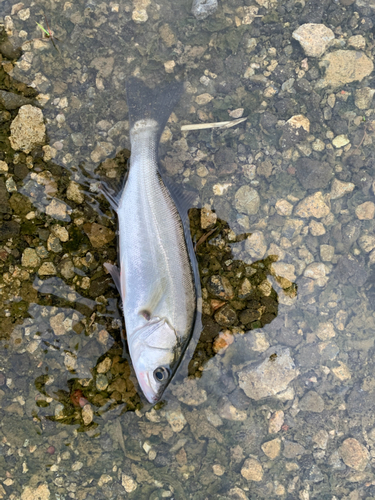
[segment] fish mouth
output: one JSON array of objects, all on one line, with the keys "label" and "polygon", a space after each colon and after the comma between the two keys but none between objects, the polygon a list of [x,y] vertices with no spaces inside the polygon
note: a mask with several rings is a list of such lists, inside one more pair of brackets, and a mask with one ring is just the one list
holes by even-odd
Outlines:
[{"label": "fish mouth", "polygon": [[139,374],[138,378],[139,384],[141,388],[144,395],[148,401],[148,402],[152,404],[156,404],[160,399],[163,393],[166,386],[160,387],[156,393],[152,388],[150,376],[148,372],[144,372]]}]

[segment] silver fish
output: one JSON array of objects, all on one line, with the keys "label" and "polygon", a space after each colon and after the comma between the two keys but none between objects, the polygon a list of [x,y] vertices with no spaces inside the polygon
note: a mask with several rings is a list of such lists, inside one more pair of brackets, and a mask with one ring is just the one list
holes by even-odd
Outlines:
[{"label": "silver fish", "polygon": [[154,403],[158,401],[175,373],[192,336],[197,320],[197,300],[200,293],[199,276],[191,239],[187,213],[188,207],[174,187],[167,187],[159,172],[157,154],[160,137],[166,123],[183,90],[183,84],[175,82],[164,87],[149,88],[140,79],[132,78],[126,85],[130,125],[131,156],[129,173],[124,189],[116,199],[105,193],[118,214],[120,247],[119,256],[120,271],[116,266],[106,265],[116,283],[122,297],[128,347],[133,366],[141,389],[149,402]]}]

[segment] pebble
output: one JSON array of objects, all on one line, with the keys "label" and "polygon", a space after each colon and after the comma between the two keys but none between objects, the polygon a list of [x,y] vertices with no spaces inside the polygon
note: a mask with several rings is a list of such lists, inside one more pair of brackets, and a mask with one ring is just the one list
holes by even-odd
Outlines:
[{"label": "pebble", "polygon": [[197,104],[202,106],[207,104],[213,100],[214,99],[213,96],[207,93],[205,93],[200,95],[195,98],[195,101]]},{"label": "pebble", "polygon": [[354,190],[355,186],[353,183],[349,182],[343,182],[335,178],[332,182],[330,196],[332,201],[333,200],[338,199],[342,197],[346,194],[351,192]]},{"label": "pebble", "polygon": [[64,355],[64,364],[67,370],[72,371],[76,369],[77,367],[77,360],[76,356],[69,352],[65,352]]},{"label": "pebble", "polygon": [[366,45],[366,41],[364,37],[361,35],[354,35],[356,36],[351,36],[348,40],[347,45],[348,43],[348,47],[352,47],[357,50],[361,50],[365,49]]},{"label": "pebble", "polygon": [[348,138],[345,134],[341,134],[341,135],[336,136],[332,141],[333,146],[336,148],[340,148],[346,146],[350,142]]},{"label": "pebble", "polygon": [[336,377],[340,380],[343,381],[351,379],[351,374],[346,364],[339,360],[339,362],[338,360],[339,366],[331,368],[331,370]]},{"label": "pebble", "polygon": [[238,108],[229,112],[229,116],[232,118],[236,119],[241,118],[244,112],[244,108]]},{"label": "pebble", "polygon": [[293,205],[286,200],[285,199],[281,199],[276,202],[275,206],[276,212],[280,215],[285,216],[290,216],[293,210]]},{"label": "pebble", "polygon": [[172,410],[167,410],[166,412],[166,416],[167,420],[171,427],[173,431],[173,432],[178,433],[184,428],[187,423],[187,422],[181,410],[182,409],[176,409]]},{"label": "pebble", "polygon": [[234,297],[234,293],[233,288],[228,278],[224,276],[216,275],[212,275],[208,280],[206,285],[208,290],[210,294],[218,298],[226,300],[230,300]]},{"label": "pebble", "polygon": [[234,338],[233,334],[229,331],[223,331],[225,332],[220,332],[218,336],[215,339],[213,345],[213,351],[216,353],[222,352],[233,343],[234,339]]},{"label": "pebble", "polygon": [[57,237],[58,237],[61,242],[67,242],[69,239],[69,234],[66,228],[57,224],[53,226],[52,226],[51,230],[53,234]]},{"label": "pebble", "polygon": [[48,251],[52,251],[53,252],[58,253],[62,251],[62,246],[61,246],[59,238],[51,234],[50,234],[47,241],[47,247]]},{"label": "pebble", "polygon": [[373,89],[369,87],[365,87],[357,89],[356,88],[355,95],[355,104],[358,108],[363,110],[366,109],[370,108],[372,103],[374,92],[375,94],[375,89]]},{"label": "pebble", "polygon": [[249,253],[251,257],[257,260],[262,259],[267,249],[267,245],[263,233],[259,231],[256,231],[249,236],[245,241],[245,251]]},{"label": "pebble", "polygon": [[341,458],[346,465],[358,471],[363,471],[366,467],[368,463],[369,459],[369,452],[360,442],[353,438],[347,438],[342,444],[339,449],[339,453]]},{"label": "pebble", "polygon": [[164,66],[166,73],[173,73],[175,68],[176,64],[174,60],[169,60],[164,63]]},{"label": "pebble", "polygon": [[136,490],[137,486],[137,484],[135,480],[130,476],[123,473],[122,476],[122,485],[127,493],[130,493]]},{"label": "pebble", "polygon": [[247,419],[247,415],[246,411],[237,409],[228,401],[220,408],[219,416],[224,419],[234,421],[243,421]]},{"label": "pebble", "polygon": [[368,253],[372,251],[375,247],[375,236],[370,234],[364,234],[359,238],[358,243],[361,249],[366,253]]},{"label": "pebble", "polygon": [[281,439],[277,438],[274,439],[265,443],[261,445],[262,450],[265,454],[266,456],[272,460],[273,460],[279,456],[281,449]]},{"label": "pebble", "polygon": [[272,414],[269,420],[268,429],[268,431],[271,435],[280,431],[284,422],[284,413],[282,410],[278,410]]},{"label": "pebble", "polygon": [[327,448],[328,441],[329,437],[328,432],[322,429],[316,433],[313,437],[312,440],[316,443],[318,447],[324,450]]},{"label": "pebble", "polygon": [[356,207],[355,212],[356,215],[358,219],[363,220],[370,220],[374,218],[375,214],[375,205],[372,201],[368,201]]},{"label": "pebble", "polygon": [[237,320],[237,315],[235,310],[228,304],[221,308],[215,313],[214,317],[216,322],[220,325],[226,327],[228,327],[234,324]]},{"label": "pebble", "polygon": [[62,201],[55,198],[54,198],[46,208],[46,214],[58,220],[66,221],[70,221],[70,216],[67,214],[71,212],[71,211],[69,207],[63,202]]},{"label": "pebble", "polygon": [[290,282],[294,282],[296,278],[295,271],[295,266],[291,264],[287,264],[283,262],[275,262],[274,264],[273,262],[271,267],[274,272],[278,277],[282,277],[290,281]]},{"label": "pebble", "polygon": [[101,487],[106,484],[112,481],[113,479],[112,477],[107,474],[102,474],[99,479],[98,482],[98,486]]},{"label": "pebble", "polygon": [[77,461],[73,463],[71,468],[73,471],[77,471],[82,469],[83,467],[83,463],[79,461]]},{"label": "pebble", "polygon": [[312,149],[315,151],[320,152],[324,150],[325,148],[325,142],[320,139],[316,139],[312,144]]},{"label": "pebble", "polygon": [[192,379],[187,379],[183,384],[174,386],[170,389],[174,396],[176,396],[179,401],[189,406],[197,406],[203,403],[207,400],[207,394],[204,389],[198,388],[197,381]]},{"label": "pebble", "polygon": [[327,262],[331,262],[334,255],[335,248],[333,246],[329,245],[321,245],[320,248],[320,254],[322,261]]},{"label": "pebble", "polygon": [[110,370],[112,363],[112,362],[111,358],[107,357],[101,362],[97,365],[97,373],[102,374],[106,373]]},{"label": "pebble", "polygon": [[306,411],[320,413],[324,410],[324,401],[320,395],[317,392],[313,391],[308,391],[303,397],[300,401],[299,403],[299,407],[302,411]]},{"label": "pebble", "polygon": [[253,215],[257,213],[259,209],[260,203],[260,198],[258,192],[253,188],[249,186],[245,185],[238,189],[235,195],[235,207],[238,212],[248,215]]},{"label": "pebble", "polygon": [[65,335],[66,333],[66,329],[64,323],[65,316],[64,312],[61,312],[49,318],[50,325],[55,335]]},{"label": "pebble", "polygon": [[296,175],[303,187],[307,190],[326,189],[333,176],[333,169],[327,163],[304,157],[300,157],[296,163]]},{"label": "pebble", "polygon": [[371,74],[373,70],[373,62],[362,51],[346,50],[338,50],[329,53],[323,57],[320,63],[321,66],[326,68],[325,74],[323,78],[319,83],[319,86],[324,87],[331,87],[333,88],[342,87],[346,84],[355,81],[361,81],[367,76]]},{"label": "pebble", "polygon": [[335,337],[336,334],[333,323],[329,321],[328,322],[324,322],[319,324],[317,329],[315,330],[315,334],[317,335],[320,340],[325,341]]},{"label": "pebble", "polygon": [[44,262],[38,271],[39,276],[47,276],[56,275],[56,269],[53,263],[51,262]]},{"label": "pebble", "polygon": [[99,374],[96,379],[96,386],[99,391],[104,391],[108,386],[108,381],[107,377],[103,374]]},{"label": "pebble", "polygon": [[263,475],[264,474],[262,465],[261,464],[258,460],[251,458],[247,458],[249,459],[246,459],[241,470],[241,474],[246,480],[251,481],[255,481],[257,482],[262,481]]},{"label": "pebble", "polygon": [[163,24],[159,29],[159,33],[163,41],[168,48],[170,48],[171,47],[177,43],[177,39],[174,33],[171,28],[168,24]]},{"label": "pebble", "polygon": [[201,210],[201,225],[202,229],[208,229],[213,227],[216,223],[217,219],[217,214],[212,211],[208,205],[205,205]]},{"label": "pebble", "polygon": [[73,262],[70,259],[66,258],[60,262],[59,268],[60,272],[64,278],[69,279],[73,278],[75,274]]},{"label": "pebble", "polygon": [[35,488],[31,486],[26,486],[21,495],[21,500],[49,500],[50,498],[50,492],[47,484],[46,483],[42,483],[36,488]]},{"label": "pebble", "polygon": [[212,466],[213,472],[215,475],[220,477],[221,476],[225,473],[225,469],[222,465],[218,464],[215,464]]},{"label": "pebble", "polygon": [[84,425],[88,425],[93,421],[93,417],[94,415],[93,410],[90,404],[88,403],[84,405],[84,406],[82,409],[82,417],[84,424]]},{"label": "pebble", "polygon": [[218,7],[218,0],[193,0],[192,9],[191,11],[195,18],[199,20],[201,20],[205,19],[216,11]]},{"label": "pebble", "polygon": [[97,163],[107,158],[112,154],[114,150],[114,146],[112,143],[106,142],[98,142],[95,148],[90,155],[90,157],[93,162]]},{"label": "pebble", "polygon": [[23,96],[12,92],[8,92],[0,89],[0,104],[7,110],[14,110],[28,104],[32,105],[32,99],[27,98]]},{"label": "pebble", "polygon": [[326,273],[326,267],[323,263],[319,263],[315,262],[307,266],[304,272],[304,276],[307,278],[311,278],[315,280],[325,277]]},{"label": "pebble", "polygon": [[4,161],[0,160],[0,172],[8,172],[9,169],[8,164]]},{"label": "pebble", "polygon": [[256,352],[265,352],[270,346],[265,333],[261,331],[253,330],[254,331],[246,332],[246,333],[252,350]]},{"label": "pebble", "polygon": [[95,223],[89,224],[91,223],[87,223],[82,227],[89,238],[91,243],[94,248],[100,248],[106,245],[110,242],[115,238],[115,232],[105,226]]},{"label": "pebble", "polygon": [[45,136],[46,130],[41,109],[28,104],[21,107],[16,117],[12,122],[10,127],[11,133],[9,138],[12,148],[17,151],[19,150],[28,153],[38,145],[42,145],[45,141]]},{"label": "pebble", "polygon": [[146,9],[134,9],[132,13],[132,19],[135,23],[140,24],[141,24],[145,23],[148,19],[148,15]]},{"label": "pebble", "polygon": [[290,355],[289,349],[275,349],[277,356],[275,360],[271,361],[268,357],[261,363],[257,366],[248,366],[238,372],[239,384],[240,388],[244,391],[246,395],[252,399],[258,400],[266,397],[273,396],[287,389],[289,383],[298,375],[298,371],[295,366],[294,362]]},{"label": "pebble", "polygon": [[34,268],[38,266],[39,266],[40,262],[40,258],[39,258],[35,249],[30,248],[26,248],[23,253],[22,256],[22,261],[21,259],[22,266],[29,268]]},{"label": "pebble", "polygon": [[310,222],[309,226],[310,232],[313,236],[320,236],[325,234],[326,232],[324,225],[320,222],[318,222],[313,219]]},{"label": "pebble", "polygon": [[302,218],[310,218],[308,217],[322,218],[326,216],[330,213],[330,209],[324,200],[322,192],[318,191],[312,195],[307,197],[300,202],[297,206],[294,214]]},{"label": "pebble", "polygon": [[283,456],[288,459],[293,459],[305,453],[306,453],[306,451],[304,447],[298,443],[286,440],[285,440],[283,444],[284,444],[283,449]]},{"label": "pebble", "polygon": [[73,201],[78,204],[79,204],[83,203],[84,199],[84,195],[82,192],[79,184],[73,181],[71,181],[68,186],[67,191],[67,198],[72,201]]},{"label": "pebble", "polygon": [[300,43],[306,55],[310,57],[321,57],[329,46],[330,46],[335,37],[334,33],[331,29],[322,24],[307,23],[300,26],[293,32],[292,37]]}]

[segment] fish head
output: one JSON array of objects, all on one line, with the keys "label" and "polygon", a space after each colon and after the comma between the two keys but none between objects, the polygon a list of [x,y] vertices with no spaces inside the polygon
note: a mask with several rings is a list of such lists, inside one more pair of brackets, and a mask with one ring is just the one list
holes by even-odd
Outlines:
[{"label": "fish head", "polygon": [[145,396],[149,402],[154,404],[159,401],[175,370],[180,354],[178,337],[175,330],[171,327],[167,320],[158,318],[151,318],[146,324],[131,335],[131,342],[128,341],[130,354],[135,372],[140,386]]}]

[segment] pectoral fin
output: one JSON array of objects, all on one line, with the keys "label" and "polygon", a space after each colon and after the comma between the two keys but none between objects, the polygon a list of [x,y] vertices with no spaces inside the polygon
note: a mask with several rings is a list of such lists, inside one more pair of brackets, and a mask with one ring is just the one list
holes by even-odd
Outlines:
[{"label": "pectoral fin", "polygon": [[120,294],[121,294],[121,289],[120,272],[119,268],[117,266],[107,263],[105,263],[104,266],[111,275],[112,278]]}]

